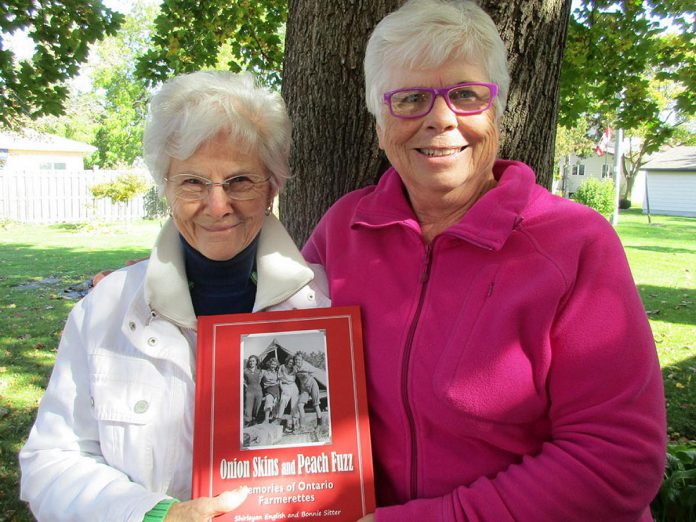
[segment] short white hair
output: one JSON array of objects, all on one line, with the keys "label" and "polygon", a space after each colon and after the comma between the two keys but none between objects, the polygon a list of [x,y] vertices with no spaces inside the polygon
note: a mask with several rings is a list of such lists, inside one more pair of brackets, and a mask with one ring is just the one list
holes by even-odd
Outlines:
[{"label": "short white hair", "polygon": [[288,159],[291,140],[291,126],[284,101],[280,95],[257,84],[250,73],[233,73],[226,71],[201,71],[177,76],[165,82],[159,91],[152,97],[143,139],[144,147],[144,161],[162,193],[172,157],[182,160],[188,159],[204,142],[213,138],[221,131],[229,132],[230,142],[244,148],[245,152],[256,153],[266,168],[275,193],[279,192],[289,175]]},{"label": "short white hair", "polygon": [[488,76],[488,81],[498,85],[498,95],[494,101],[496,120],[500,118],[505,109],[510,80],[507,64],[507,52],[494,23],[487,13],[471,0],[409,0],[400,8],[383,18],[376,26],[367,44],[364,65],[367,109],[375,116],[378,123],[382,124],[383,94],[400,71],[436,68],[452,61],[462,61],[482,66]]}]

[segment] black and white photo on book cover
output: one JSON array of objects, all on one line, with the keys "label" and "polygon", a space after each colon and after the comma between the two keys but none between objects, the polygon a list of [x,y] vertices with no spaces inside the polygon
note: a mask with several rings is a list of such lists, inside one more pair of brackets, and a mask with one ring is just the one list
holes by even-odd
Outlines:
[{"label": "black and white photo on book cover", "polygon": [[240,342],[242,359],[240,381],[241,391],[240,418],[240,450],[311,445],[323,445],[331,443],[330,399],[326,335],[326,330],[302,330],[294,331],[242,335]]}]

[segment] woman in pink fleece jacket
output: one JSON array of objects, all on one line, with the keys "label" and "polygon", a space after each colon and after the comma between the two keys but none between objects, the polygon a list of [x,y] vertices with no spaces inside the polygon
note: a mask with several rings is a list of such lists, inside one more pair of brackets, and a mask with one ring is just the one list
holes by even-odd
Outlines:
[{"label": "woman in pink fleece jacket", "polygon": [[367,104],[375,118],[379,142],[393,166],[377,184],[342,197],[326,214],[304,248],[305,257],[326,267],[333,305],[360,304],[364,315],[368,391],[379,509],[364,520],[399,521],[650,522],[649,505],[661,481],[665,452],[665,410],[660,369],[650,329],[621,245],[609,222],[591,209],[554,196],[535,183],[535,174],[523,163],[497,160],[500,116],[504,111],[509,82],[504,46],[491,19],[468,0],[412,0],[380,22],[368,44],[365,61]]}]

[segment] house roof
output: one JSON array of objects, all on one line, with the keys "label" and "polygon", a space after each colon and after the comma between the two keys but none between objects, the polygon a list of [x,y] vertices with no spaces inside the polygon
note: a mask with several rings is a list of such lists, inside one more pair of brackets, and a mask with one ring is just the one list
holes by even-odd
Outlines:
[{"label": "house roof", "polygon": [[677,170],[696,171],[696,146],[681,146],[671,148],[667,150],[658,152],[651,155],[646,163],[641,167],[645,170]]},{"label": "house roof", "polygon": [[14,150],[33,151],[66,152],[77,152],[90,153],[96,150],[94,146],[81,142],[57,136],[28,129],[24,129],[20,131],[0,131],[0,149]]}]

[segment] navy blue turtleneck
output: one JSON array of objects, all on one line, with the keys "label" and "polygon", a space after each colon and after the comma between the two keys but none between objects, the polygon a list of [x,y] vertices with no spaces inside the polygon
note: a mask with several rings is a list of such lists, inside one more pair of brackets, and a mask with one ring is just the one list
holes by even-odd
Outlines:
[{"label": "navy blue turtleneck", "polygon": [[254,273],[258,236],[242,251],[230,260],[222,261],[217,261],[209,259],[196,250],[180,235],[181,242],[184,248],[185,266],[193,305],[196,316],[251,312],[255,301],[256,289],[255,277]]}]

